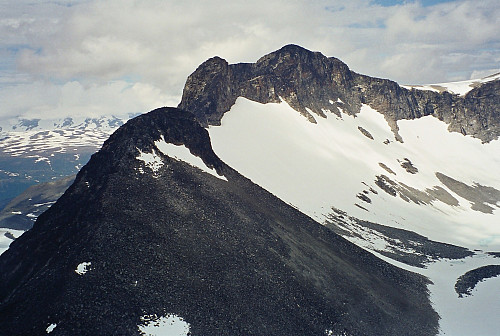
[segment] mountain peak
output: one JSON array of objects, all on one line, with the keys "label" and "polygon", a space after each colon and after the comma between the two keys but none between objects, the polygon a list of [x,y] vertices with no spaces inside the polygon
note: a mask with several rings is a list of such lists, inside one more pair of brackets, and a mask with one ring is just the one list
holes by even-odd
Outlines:
[{"label": "mountain peak", "polygon": [[[496,86],[495,82],[480,83],[464,97],[444,91],[427,91],[407,89],[390,80],[375,78],[355,73],[343,62],[333,57],[327,57],[318,52],[312,52],[293,43],[260,58],[256,63],[230,64],[220,59],[211,59],[200,66],[187,80],[179,107],[194,112],[201,125],[219,125],[224,113],[230,110],[239,96],[261,103],[279,103],[282,99],[311,122],[315,123],[317,118],[325,117],[328,112],[340,116],[343,112],[352,115],[358,114],[363,104],[368,104],[384,116],[393,131],[396,140],[403,141],[398,132],[397,120],[418,118],[428,115],[432,115],[447,123],[450,131],[458,132],[479,138],[486,143],[500,136],[500,123],[498,109],[500,96],[496,93],[484,96],[480,92],[482,86]],[[474,99],[479,93],[481,100]]]},{"label": "mountain peak", "polygon": [[294,44],[288,44],[279,49],[279,51],[291,52],[300,53],[311,53],[313,52],[301,46]]},{"label": "mountain peak", "polygon": [[[473,285],[485,275],[482,267],[455,282],[460,271],[474,265],[482,253],[446,243],[446,239],[469,242],[471,249],[486,246],[480,234],[489,239],[498,231],[494,216],[500,197],[495,159],[497,141],[485,147],[475,139],[447,134],[438,118],[449,125],[449,129],[489,140],[498,136],[499,81],[479,84],[465,95],[403,88],[393,81],[356,74],[339,60],[290,44],[252,63],[231,64],[219,57],[210,58],[188,77],[179,108],[162,107],[128,121],[114,133],[80,171],[74,182],[56,203],[39,216],[33,228],[14,241],[0,259],[0,334],[137,335],[147,326],[181,322],[186,335],[436,335],[440,313],[445,326],[450,325],[448,307],[457,308],[439,296],[454,288]],[[430,268],[408,272],[398,267],[403,264]],[[371,249],[390,259],[383,260],[364,249]],[[498,267],[488,268],[487,276],[498,273]],[[487,258],[480,261],[488,264],[498,252]],[[397,122],[426,116],[425,120]],[[431,304],[428,293],[438,300]],[[391,141],[392,134],[402,142]],[[402,263],[387,263],[391,258]],[[465,315],[455,315],[468,322]]]},{"label": "mountain peak", "polygon": [[227,61],[219,56],[215,56],[210,58],[201,64],[201,65],[197,68],[203,71],[208,72],[213,71],[211,72],[219,71],[223,70],[225,68],[229,65]]},{"label": "mountain peak", "polygon": [[[166,107],[162,107],[142,115],[130,120],[115,132],[111,136],[104,144],[101,150],[90,160],[100,160],[103,162],[109,162],[110,165],[121,165],[122,160],[126,166],[129,164],[129,160],[137,157],[137,152],[145,152],[150,153],[156,150],[156,142],[160,141],[178,146],[184,145],[194,156],[199,157],[209,168],[213,168],[218,171],[222,171],[224,165],[212,150],[208,133],[205,129],[201,128],[194,116],[190,113],[176,108]],[[94,165],[97,169],[101,170],[107,165]],[[81,171],[85,171],[89,167],[84,167]]]},{"label": "mountain peak", "polygon": [[[284,55],[289,55],[297,57],[298,56],[310,56],[314,54],[318,54],[322,56],[322,57],[326,57],[325,56],[318,52],[314,52],[307,49],[301,46],[294,44],[288,44],[277,50],[267,55],[262,57],[261,59],[272,55],[278,55],[282,57]],[[259,62],[258,60],[257,63]]]},{"label": "mountain peak", "polygon": [[[203,64],[192,74],[187,79],[181,102],[178,107],[186,110],[193,111],[202,125],[219,125],[223,114],[228,111],[235,102],[237,97],[244,97],[262,103],[286,101],[312,122],[316,122],[311,112],[317,115],[325,116],[322,107],[329,104],[330,99],[336,100],[347,93],[352,75],[348,67],[340,61],[334,58],[328,58],[318,52],[313,52],[296,45],[288,45],[261,58],[255,63],[240,63],[226,66],[222,61],[211,59]],[[355,110],[354,106],[345,105],[345,110]],[[321,83],[329,83],[329,87],[319,88]],[[318,93],[321,101],[317,103]],[[332,92],[332,86],[336,88]]]},{"label": "mountain peak", "polygon": [[278,57],[276,58],[290,57],[294,58],[298,61],[310,60],[311,58],[328,59],[332,59],[337,60],[340,62],[337,58],[333,57],[327,57],[322,53],[318,51],[312,51],[301,46],[294,44],[288,44],[279,49],[264,56],[259,59],[256,63],[259,63],[260,61],[269,57]]}]

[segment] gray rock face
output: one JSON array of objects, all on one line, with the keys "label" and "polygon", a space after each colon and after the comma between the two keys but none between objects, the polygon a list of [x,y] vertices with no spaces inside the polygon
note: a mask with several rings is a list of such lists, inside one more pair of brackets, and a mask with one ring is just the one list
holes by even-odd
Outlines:
[{"label": "gray rock face", "polygon": [[[323,109],[332,109],[332,105],[329,101],[335,101],[339,98],[347,102],[352,102],[352,105],[341,104],[343,109],[349,111],[358,111],[361,103],[359,99],[352,94],[353,74],[345,64],[334,58],[327,58],[319,53],[311,52],[294,45],[288,45],[277,51],[263,57],[253,64],[244,63],[232,65],[217,57],[208,60],[199,67],[187,80],[179,108],[192,111],[196,111],[196,115],[202,124],[218,125],[224,113],[228,111],[234,103],[237,97],[241,96],[261,103],[280,102],[280,97],[297,110],[314,122],[313,116],[307,111],[306,107],[318,115],[324,115]],[[340,113],[335,107],[332,112]]]},{"label": "gray rock face", "polygon": [[393,81],[365,76],[351,71],[346,64],[335,58],[325,56],[318,52],[312,52],[296,45],[288,45],[261,58],[255,63],[243,63],[230,65],[224,60],[218,57],[211,58],[198,67],[196,71],[188,77],[179,108],[197,112],[196,116],[203,125],[219,125],[222,117],[231,107],[239,96],[262,103],[278,102],[282,99],[312,122],[315,122],[314,115],[323,117],[328,110],[339,115],[341,110],[350,114],[358,114],[362,103],[368,104],[383,114],[399,140],[397,121],[403,119],[413,119],[428,115],[433,115],[448,124],[451,131],[469,134],[486,142],[497,139],[500,133],[500,81],[496,80],[476,87],[463,97],[445,92],[441,93],[403,88]]}]

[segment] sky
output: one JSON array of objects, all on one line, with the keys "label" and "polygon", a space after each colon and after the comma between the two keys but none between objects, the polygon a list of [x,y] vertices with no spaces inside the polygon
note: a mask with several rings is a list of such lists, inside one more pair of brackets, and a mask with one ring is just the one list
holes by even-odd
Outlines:
[{"label": "sky", "polygon": [[500,71],[500,0],[349,0],[257,0],[253,1],[191,0],[0,0],[0,121],[12,117],[35,118],[50,118],[81,115],[96,116],[145,112],[160,106],[176,106],[179,102],[185,80],[204,60],[217,55],[231,63],[254,62],[262,56],[291,43],[341,59],[354,71],[372,76],[392,79],[402,84],[425,84],[478,78]]}]

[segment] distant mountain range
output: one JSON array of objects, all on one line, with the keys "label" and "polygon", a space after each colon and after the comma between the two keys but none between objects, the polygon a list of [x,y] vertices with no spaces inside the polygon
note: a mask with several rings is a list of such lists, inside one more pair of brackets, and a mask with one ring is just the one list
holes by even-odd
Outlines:
[{"label": "distant mountain range", "polygon": [[16,118],[4,120],[0,125],[0,209],[29,186],[76,174],[83,165],[87,162],[91,155],[97,151],[110,134],[132,116],[127,115],[120,117],[78,118],[48,119],[44,120],[36,119],[24,119]]},{"label": "distant mountain range", "polygon": [[[0,258],[0,334],[72,334],[281,335],[494,335],[500,327],[496,312],[500,309],[500,230],[498,212],[500,205],[500,140],[500,76],[459,83],[403,87],[392,81],[355,74],[340,60],[290,44],[252,63],[229,64],[219,56],[206,61],[187,79],[179,108],[162,108],[132,119],[119,128],[80,171],[72,185]],[[6,138],[3,152],[29,155]],[[37,128],[31,121],[15,127]]]}]

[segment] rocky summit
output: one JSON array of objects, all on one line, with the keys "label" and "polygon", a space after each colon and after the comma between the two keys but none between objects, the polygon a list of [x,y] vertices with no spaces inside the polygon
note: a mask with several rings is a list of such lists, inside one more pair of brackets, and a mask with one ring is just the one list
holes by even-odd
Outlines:
[{"label": "rocky summit", "polygon": [[0,258],[0,335],[138,335],[154,325],[165,327],[163,334],[172,334],[169,328],[180,327],[184,335],[435,335],[438,329],[438,316],[431,306],[424,277],[392,266],[344,239],[253,183],[220,160],[213,151],[208,134],[191,113],[173,108],[161,108],[131,120],[117,130],[82,169],[71,186],[57,202],[39,217],[33,228],[17,239]]},{"label": "rocky summit", "polygon": [[471,83],[474,87],[464,95],[453,94],[436,85],[435,91],[404,88],[391,80],[375,78],[353,72],[349,67],[337,58],[325,56],[318,52],[313,52],[296,45],[288,45],[261,58],[255,63],[228,64],[225,60],[219,57],[211,58],[198,67],[196,71],[188,77],[179,107],[193,112],[203,125],[219,125],[222,117],[234,104],[239,96],[261,103],[278,102],[282,99],[313,122],[317,116],[324,117],[325,111],[333,109],[330,100],[338,107],[332,111],[338,114],[342,111],[354,115],[358,113],[362,104],[367,104],[384,115],[398,140],[403,141],[398,135],[397,120],[413,119],[428,115],[432,115],[448,124],[450,131],[471,135],[487,142],[498,138],[500,134],[500,80],[493,80],[482,83]]}]

